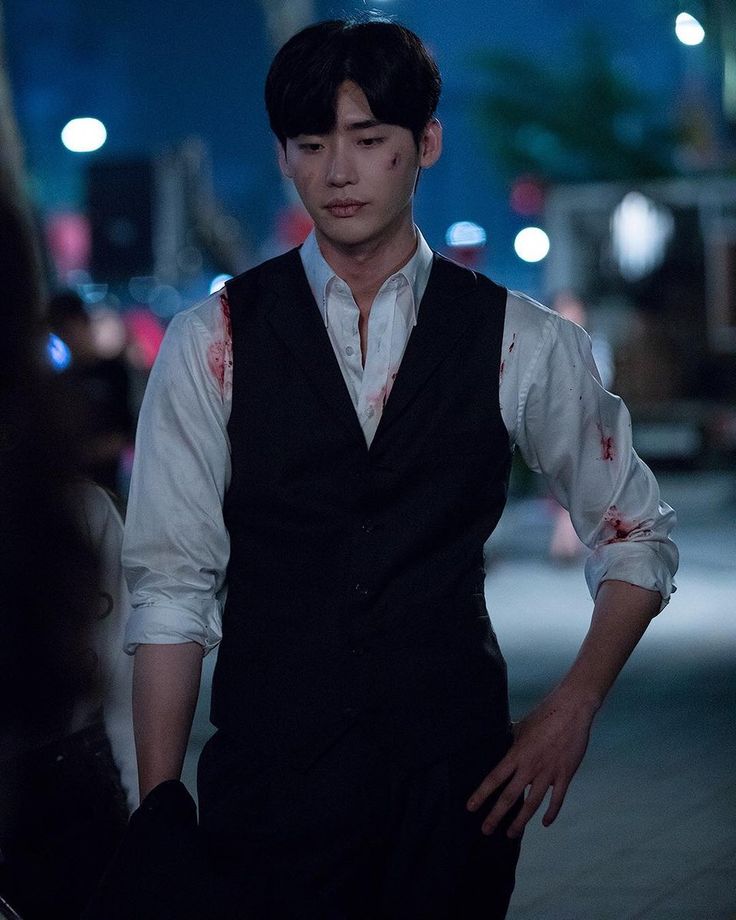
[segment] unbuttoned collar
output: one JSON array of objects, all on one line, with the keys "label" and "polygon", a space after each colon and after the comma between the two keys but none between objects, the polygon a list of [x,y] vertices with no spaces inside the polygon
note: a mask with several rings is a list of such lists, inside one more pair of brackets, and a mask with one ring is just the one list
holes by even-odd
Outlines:
[{"label": "unbuttoned collar", "polygon": [[[326,326],[329,322],[328,307],[329,286],[336,280],[346,284],[334,271],[324,258],[318,244],[313,230],[301,246],[300,255],[309,285]],[[433,253],[418,228],[416,228],[417,246],[413,255],[403,267],[387,279],[382,287],[392,280],[403,277],[408,284],[411,295],[411,326],[416,325],[419,306],[428,282],[433,260]]]}]

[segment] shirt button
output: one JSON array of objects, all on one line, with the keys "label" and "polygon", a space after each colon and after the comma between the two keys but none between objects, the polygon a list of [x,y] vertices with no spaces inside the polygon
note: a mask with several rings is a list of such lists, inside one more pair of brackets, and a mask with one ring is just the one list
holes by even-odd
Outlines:
[{"label": "shirt button", "polygon": [[345,352],[347,356],[351,356],[354,354],[354,350],[352,346],[347,346],[345,350]]},{"label": "shirt button", "polygon": [[366,413],[367,417],[369,418],[373,418],[375,414],[375,410],[372,406],[370,407],[369,407]]}]

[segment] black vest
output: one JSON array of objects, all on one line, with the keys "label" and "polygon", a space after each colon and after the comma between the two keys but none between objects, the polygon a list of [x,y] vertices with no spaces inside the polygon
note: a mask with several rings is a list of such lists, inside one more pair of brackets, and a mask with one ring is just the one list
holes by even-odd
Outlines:
[{"label": "black vest", "polygon": [[227,282],[233,333],[234,385],[229,431],[233,474],[223,510],[231,541],[227,601],[212,700],[212,723],[246,741],[254,755],[285,755],[306,766],[360,720],[395,757],[414,762],[443,755],[451,746],[509,730],[505,666],[484,605],[483,548],[505,505],[511,453],[499,406],[499,372],[506,290],[436,254],[417,322],[372,444],[369,450],[296,249]]}]

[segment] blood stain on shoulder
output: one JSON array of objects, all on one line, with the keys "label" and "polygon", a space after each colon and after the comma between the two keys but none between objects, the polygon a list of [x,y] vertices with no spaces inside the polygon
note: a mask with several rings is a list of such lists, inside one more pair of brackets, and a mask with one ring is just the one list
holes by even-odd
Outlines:
[{"label": "blood stain on shoulder", "polygon": [[232,367],[232,327],[229,301],[225,289],[220,294],[220,302],[222,317],[222,338],[218,338],[209,345],[207,355],[208,368],[216,380],[223,396],[230,385],[230,378],[228,373]]},{"label": "blood stain on shoulder", "polygon": [[208,365],[210,371],[217,381],[220,388],[221,393],[224,393],[225,385],[225,374],[228,361],[228,350],[226,341],[218,340],[210,344],[207,355]]},{"label": "blood stain on shoulder", "polygon": [[226,291],[224,288],[220,294],[220,301],[225,335],[228,339],[232,339],[232,327],[230,307]]}]

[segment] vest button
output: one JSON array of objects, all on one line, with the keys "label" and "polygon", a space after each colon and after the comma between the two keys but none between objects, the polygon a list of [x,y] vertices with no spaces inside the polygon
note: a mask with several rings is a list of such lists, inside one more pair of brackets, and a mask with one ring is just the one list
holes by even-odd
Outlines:
[{"label": "vest button", "polygon": [[369,534],[373,532],[375,528],[375,524],[371,521],[364,521],[362,525],[362,529],[365,533]]},{"label": "vest button", "polygon": [[354,591],[362,597],[368,597],[370,592],[366,586],[361,583],[357,583],[354,588]]},{"label": "vest button", "polygon": [[351,649],[351,653],[355,656],[359,657],[363,655],[365,650],[361,647],[356,647]]}]

